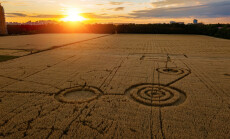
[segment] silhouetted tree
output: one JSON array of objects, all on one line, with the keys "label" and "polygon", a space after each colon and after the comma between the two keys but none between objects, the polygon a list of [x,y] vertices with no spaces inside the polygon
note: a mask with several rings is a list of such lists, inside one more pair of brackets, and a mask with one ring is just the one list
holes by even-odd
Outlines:
[{"label": "silhouetted tree", "polygon": [[223,38],[230,39],[230,24],[212,24],[208,25],[200,24],[192,24],[188,25],[180,24],[132,24],[118,25],[116,26],[112,24],[79,24],[73,25],[66,23],[60,23],[62,24],[58,24],[36,25],[8,25],[8,30],[9,34],[28,34],[49,33],[98,33],[111,34],[116,32],[117,33],[125,33],[146,34],[193,34],[206,35],[218,37]]}]

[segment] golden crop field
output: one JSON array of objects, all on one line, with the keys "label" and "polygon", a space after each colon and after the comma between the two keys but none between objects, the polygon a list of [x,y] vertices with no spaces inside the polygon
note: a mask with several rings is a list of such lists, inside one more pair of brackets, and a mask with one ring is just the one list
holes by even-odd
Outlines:
[{"label": "golden crop field", "polygon": [[0,55],[20,56],[18,58],[0,63],[0,138],[75,138],[161,138],[165,139],[174,138],[230,138],[230,40],[198,35],[146,35],[118,34],[114,35],[80,34],[42,34],[0,38]]}]

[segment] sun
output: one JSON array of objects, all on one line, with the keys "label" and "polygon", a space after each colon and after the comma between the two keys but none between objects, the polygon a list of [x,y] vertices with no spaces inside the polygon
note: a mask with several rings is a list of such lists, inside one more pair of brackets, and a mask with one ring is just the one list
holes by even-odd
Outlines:
[{"label": "sun", "polygon": [[66,17],[61,19],[61,20],[66,22],[69,21],[73,22],[80,21],[84,21],[87,19],[85,18],[84,17],[80,15],[80,13],[77,9],[73,8],[71,8],[66,11],[67,16]]}]

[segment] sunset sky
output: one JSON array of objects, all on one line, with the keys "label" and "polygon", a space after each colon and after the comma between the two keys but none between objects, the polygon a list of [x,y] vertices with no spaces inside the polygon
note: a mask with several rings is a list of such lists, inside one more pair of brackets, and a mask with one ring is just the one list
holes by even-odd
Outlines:
[{"label": "sunset sky", "polygon": [[163,0],[98,0],[0,0],[1,1],[5,1],[1,4],[5,7],[6,18],[7,22],[22,22],[42,20],[60,20],[68,16],[69,9],[74,9],[82,18],[88,19],[83,22],[92,23],[111,23],[109,22],[118,23],[167,23],[170,21],[175,21],[189,23],[195,18],[204,23],[230,23],[230,0]]}]

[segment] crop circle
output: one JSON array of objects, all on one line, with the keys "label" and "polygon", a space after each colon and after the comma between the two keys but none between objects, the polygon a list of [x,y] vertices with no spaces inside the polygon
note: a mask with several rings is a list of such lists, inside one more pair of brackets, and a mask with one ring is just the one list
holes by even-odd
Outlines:
[{"label": "crop circle", "polygon": [[57,94],[55,97],[58,101],[66,103],[80,103],[78,104],[89,102],[98,98],[102,93],[100,90],[95,87],[91,87],[91,86],[84,87],[78,86],[79,87],[69,88],[64,90]]},{"label": "crop circle", "polygon": [[187,71],[185,69],[175,68],[169,68],[163,67],[165,68],[158,68],[157,71],[164,74],[177,75],[183,74]]},{"label": "crop circle", "polygon": [[186,94],[182,91],[173,87],[165,86],[166,85],[152,84],[141,84],[143,85],[138,85],[134,87],[131,87],[127,92],[130,96],[131,98],[137,102],[145,105],[162,107],[178,105],[184,102],[186,98]]}]

